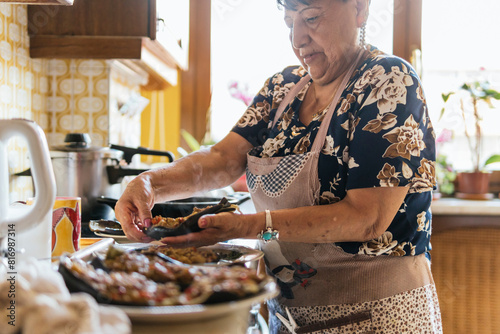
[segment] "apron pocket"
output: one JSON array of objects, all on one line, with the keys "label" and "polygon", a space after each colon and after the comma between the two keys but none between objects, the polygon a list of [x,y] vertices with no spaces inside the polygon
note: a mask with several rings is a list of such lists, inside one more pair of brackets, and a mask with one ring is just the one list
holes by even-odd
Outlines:
[{"label": "apron pocket", "polygon": [[[371,310],[365,310],[358,312],[349,314],[345,316],[338,317],[322,321],[314,321],[306,325],[298,327],[295,331],[296,334],[318,333],[327,334],[339,334],[358,333],[369,334],[374,333],[372,323]],[[301,318],[306,318],[314,312],[310,307],[294,307],[292,312],[298,317],[299,313]],[[289,333],[289,330],[282,324],[280,329],[280,333]]]},{"label": "apron pocket", "polygon": [[301,327],[297,330],[297,334],[304,333],[309,333],[319,331],[322,333],[367,333],[372,332],[373,328],[372,327],[371,314],[370,310],[363,311],[324,321],[313,323],[309,325]]}]

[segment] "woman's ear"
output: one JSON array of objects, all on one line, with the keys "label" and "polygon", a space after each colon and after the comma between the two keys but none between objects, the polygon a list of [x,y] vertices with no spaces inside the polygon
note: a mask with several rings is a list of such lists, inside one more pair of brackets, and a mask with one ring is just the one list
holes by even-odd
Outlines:
[{"label": "woman's ear", "polygon": [[357,13],[357,17],[356,18],[358,27],[360,27],[365,23],[368,18],[369,9],[370,1],[372,0],[355,0],[356,4]]}]

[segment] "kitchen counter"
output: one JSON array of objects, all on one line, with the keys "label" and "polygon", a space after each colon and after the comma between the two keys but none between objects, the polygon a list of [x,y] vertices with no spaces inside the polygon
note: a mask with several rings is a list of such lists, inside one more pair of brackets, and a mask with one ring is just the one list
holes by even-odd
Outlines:
[{"label": "kitchen counter", "polygon": [[440,305],[444,332],[457,333],[496,333],[500,327],[500,322],[495,315],[500,314],[499,294],[495,292],[500,280],[500,257],[498,257],[498,240],[500,236],[500,199],[484,200],[467,200],[452,198],[441,198],[433,202],[431,207],[433,215],[432,222],[431,250],[432,270]]},{"label": "kitchen counter", "polygon": [[493,215],[500,216],[500,199],[486,200],[467,200],[452,198],[441,198],[433,201],[431,207],[433,215],[475,215],[484,216]]},{"label": "kitchen counter", "polygon": [[442,198],[432,202],[431,208],[433,216],[433,233],[437,233],[450,230],[450,229],[463,228],[488,227],[500,228],[500,199],[486,200],[467,200],[452,198]]}]

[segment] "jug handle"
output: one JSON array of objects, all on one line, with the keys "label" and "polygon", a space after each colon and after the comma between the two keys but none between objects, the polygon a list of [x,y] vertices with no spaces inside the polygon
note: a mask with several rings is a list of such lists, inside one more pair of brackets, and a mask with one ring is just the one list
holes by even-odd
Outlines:
[{"label": "jug handle", "polygon": [[8,167],[7,158],[0,162],[0,212],[8,213],[0,215],[0,235],[7,230],[5,227],[15,223],[15,233],[34,227],[35,222],[41,223],[42,217],[52,210],[55,201],[56,193],[56,184],[47,143],[44,132],[35,122],[23,119],[8,119],[6,120],[0,120],[0,157],[7,157],[7,144],[9,139],[17,135],[22,135],[26,139],[35,189],[34,201],[32,205],[26,206],[26,211],[21,215],[14,216],[10,210],[9,203],[9,194]]}]

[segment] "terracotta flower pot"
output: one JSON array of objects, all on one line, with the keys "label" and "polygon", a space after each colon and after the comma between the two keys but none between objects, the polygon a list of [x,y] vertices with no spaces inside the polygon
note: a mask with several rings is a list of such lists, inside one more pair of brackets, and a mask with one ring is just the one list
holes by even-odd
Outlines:
[{"label": "terracotta flower pot", "polygon": [[489,172],[461,172],[457,174],[457,178],[458,192],[466,194],[487,194],[489,191],[489,184],[491,173]]}]

